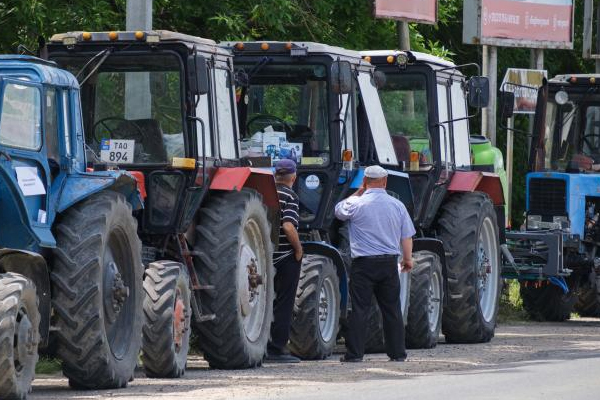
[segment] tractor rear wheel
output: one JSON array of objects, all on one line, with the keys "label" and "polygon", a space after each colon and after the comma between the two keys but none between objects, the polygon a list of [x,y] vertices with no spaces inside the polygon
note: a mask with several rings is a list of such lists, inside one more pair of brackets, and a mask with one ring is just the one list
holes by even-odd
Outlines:
[{"label": "tractor rear wheel", "polygon": [[577,298],[571,290],[565,294],[561,288],[553,284],[547,283],[537,287],[531,284],[527,285],[525,282],[521,282],[520,291],[521,297],[523,301],[523,306],[532,319],[540,321],[547,321],[560,322],[568,320],[576,302]]},{"label": "tractor rear wheel", "polygon": [[490,341],[494,334],[499,303],[501,286],[498,226],[492,202],[484,192],[453,194],[442,208],[437,224],[439,239],[443,240],[444,249],[450,255],[446,257],[447,263],[449,298],[448,304],[443,310],[442,330],[448,343],[477,343]]},{"label": "tractor rear wheel", "polygon": [[35,373],[35,367],[38,359],[39,327],[40,317],[35,286],[30,280],[19,274],[13,273],[0,274],[0,399],[17,400],[25,399],[30,390]]},{"label": "tractor rear wheel", "polygon": [[141,260],[141,246],[137,233],[137,225],[130,206],[122,195],[115,192],[107,191],[95,195],[73,206],[62,214],[54,229],[57,242],[51,276],[52,286],[52,298],[57,329],[54,333],[57,340],[57,354],[62,360],[63,372],[72,387],[83,389],[101,389],[125,387],[132,378],[137,362],[142,336],[143,267]]},{"label": "tractor rear wheel", "polygon": [[290,337],[290,349],[292,353],[303,359],[317,360],[326,358],[331,355],[335,346],[339,325],[341,299],[339,289],[339,280],[336,269],[331,259],[323,256],[313,255],[306,255],[303,260],[294,308]]},{"label": "tractor rear wheel", "polygon": [[143,329],[142,348],[142,360],[146,375],[152,378],[177,378],[182,376],[185,371],[190,343],[191,326],[191,316],[192,312],[190,302],[191,294],[188,275],[184,265],[173,261],[157,261],[149,264],[145,274],[144,287],[146,294],[143,305],[145,321]]},{"label": "tractor rear wheel", "polygon": [[426,349],[436,347],[442,323],[443,278],[441,262],[436,254],[426,251],[414,252],[414,267],[411,273],[411,282],[410,305],[408,312],[408,320],[406,330],[406,344],[409,349]]},{"label": "tractor rear wheel", "polygon": [[197,227],[194,263],[202,285],[213,285],[215,290],[196,291],[203,313],[216,315],[216,319],[195,324],[205,358],[213,368],[228,369],[248,368],[261,365],[269,337],[273,311],[274,288],[273,284],[274,272],[272,259],[273,247],[270,234],[271,230],[266,209],[259,194],[255,190],[243,189],[239,192],[227,192],[212,195],[208,203],[200,212],[200,223]]}]

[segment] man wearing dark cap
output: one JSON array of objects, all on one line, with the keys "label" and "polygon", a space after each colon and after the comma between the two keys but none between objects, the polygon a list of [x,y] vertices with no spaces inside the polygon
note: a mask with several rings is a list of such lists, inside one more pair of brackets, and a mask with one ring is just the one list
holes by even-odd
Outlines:
[{"label": "man wearing dark cap", "polygon": [[370,166],[365,169],[362,187],[351,196],[336,205],[335,214],[338,219],[349,222],[350,243],[352,260],[352,266],[350,280],[350,291],[352,310],[348,324],[348,332],[346,336],[346,353],[340,360],[344,362],[353,362],[362,361],[364,353],[367,317],[374,294],[382,314],[386,352],[391,361],[404,361],[406,357],[404,327],[400,303],[400,285],[397,266],[400,255],[405,270],[409,270],[413,267],[412,254],[412,236],[416,233],[411,219],[403,203],[386,193],[386,189],[388,172],[379,166]]},{"label": "man wearing dark cap", "polygon": [[277,272],[274,279],[275,297],[273,309],[274,318],[271,328],[271,336],[267,351],[266,362],[296,363],[300,361],[297,357],[290,355],[286,348],[289,339],[293,308],[300,272],[303,252],[298,233],[299,207],[298,197],[292,188],[296,178],[296,165],[294,161],[288,159],[284,159],[277,162],[275,166],[275,175],[281,214],[281,219],[278,250],[274,254],[274,264]]}]

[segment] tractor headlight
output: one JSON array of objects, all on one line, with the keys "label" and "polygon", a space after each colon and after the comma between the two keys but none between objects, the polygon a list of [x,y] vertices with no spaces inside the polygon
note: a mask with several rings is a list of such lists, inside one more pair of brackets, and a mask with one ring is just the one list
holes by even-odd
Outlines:
[{"label": "tractor headlight", "polygon": [[570,231],[570,224],[569,220],[567,216],[556,216],[552,217],[552,221],[543,221],[542,216],[538,215],[527,215],[527,230],[538,230],[542,229],[551,230],[557,230]]},{"label": "tractor headlight", "polygon": [[536,230],[541,229],[540,226],[541,221],[542,223],[542,219],[540,215],[527,215],[526,224],[527,231],[528,230]]}]

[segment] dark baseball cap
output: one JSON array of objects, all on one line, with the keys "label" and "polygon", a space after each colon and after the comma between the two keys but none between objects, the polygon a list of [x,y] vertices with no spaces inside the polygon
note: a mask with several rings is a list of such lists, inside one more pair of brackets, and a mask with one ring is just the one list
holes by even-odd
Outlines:
[{"label": "dark baseball cap", "polygon": [[275,167],[275,173],[279,175],[285,175],[289,174],[296,173],[296,164],[293,160],[287,159],[283,159],[281,160],[276,162]]}]

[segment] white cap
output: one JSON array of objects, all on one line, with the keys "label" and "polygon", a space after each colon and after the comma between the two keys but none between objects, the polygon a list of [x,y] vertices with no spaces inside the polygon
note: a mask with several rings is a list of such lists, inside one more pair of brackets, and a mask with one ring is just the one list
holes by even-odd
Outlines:
[{"label": "white cap", "polygon": [[375,166],[370,166],[365,169],[364,176],[370,178],[376,179],[383,178],[388,176],[388,172],[383,168],[377,165],[373,165]]}]

